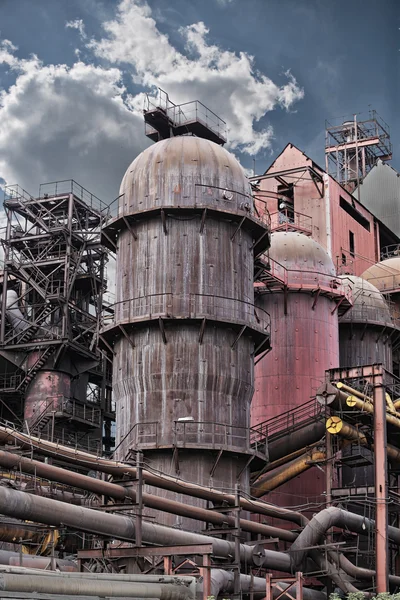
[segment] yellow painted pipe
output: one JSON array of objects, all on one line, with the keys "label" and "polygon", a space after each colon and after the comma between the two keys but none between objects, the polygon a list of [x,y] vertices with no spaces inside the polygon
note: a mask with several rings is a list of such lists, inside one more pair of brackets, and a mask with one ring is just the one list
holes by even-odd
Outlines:
[{"label": "yellow painted pipe", "polygon": [[347,440],[355,441],[359,441],[363,445],[367,445],[367,440],[365,434],[360,431],[355,427],[349,424],[344,422],[339,416],[333,415],[327,419],[326,424],[326,430],[330,433],[334,435],[339,435]]},{"label": "yellow painted pipe", "polygon": [[[346,403],[349,407],[354,407],[360,410],[373,414],[374,410],[373,405],[369,402],[362,400],[354,395],[347,398]],[[386,418],[387,422],[390,423],[400,429],[400,418],[391,414],[387,413]]]},{"label": "yellow painted pipe", "polygon": [[366,400],[372,403],[373,399],[353,388],[342,382],[339,382],[335,384],[338,389],[363,400]]},{"label": "yellow painted pipe", "polygon": [[[355,427],[345,422],[339,416],[332,416],[326,420],[326,430],[333,435],[338,435],[347,440],[357,442],[364,446],[368,446],[367,439],[363,432],[360,431]],[[400,462],[400,450],[394,446],[387,444],[387,454],[390,459],[395,462]],[[371,447],[373,450],[373,445]]]},{"label": "yellow painted pipe", "polygon": [[[349,394],[367,402],[373,403],[373,398],[370,397],[347,385],[342,382],[337,382],[336,387],[340,390],[349,393]],[[388,393],[386,393],[385,396],[387,407],[389,412],[396,415],[396,407]],[[398,406],[400,408],[400,398]]]},{"label": "yellow painted pipe", "polygon": [[291,461],[287,464],[277,468],[270,472],[265,474],[254,483],[251,489],[251,494],[256,497],[261,497],[265,494],[272,491],[295,477],[311,468],[315,462],[326,460],[326,453],[314,448],[312,451],[308,452],[297,458]]}]

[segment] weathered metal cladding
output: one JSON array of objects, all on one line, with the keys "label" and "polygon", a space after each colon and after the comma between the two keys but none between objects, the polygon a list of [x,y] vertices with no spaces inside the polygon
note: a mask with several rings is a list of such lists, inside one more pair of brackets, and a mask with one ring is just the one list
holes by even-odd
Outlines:
[{"label": "weathered metal cladding", "polygon": [[330,298],[321,294],[316,300],[311,284],[308,290],[298,286],[304,278],[304,272],[309,273],[310,285],[314,279],[314,290],[318,289],[318,285],[329,283],[335,275],[334,265],[325,250],[311,238],[294,233],[274,233],[271,237],[270,258],[295,274],[290,276],[293,286],[288,289],[286,315],[283,291],[263,292],[261,287],[257,295],[256,303],[271,315],[271,338],[272,350],[255,368],[255,392],[251,408],[251,423],[255,425],[308,401],[318,387],[324,380],[326,369],[335,368],[339,363],[338,319],[334,301]]},{"label": "weathered metal cladding", "polygon": [[[263,292],[259,291],[256,303],[269,313],[271,318],[271,340],[272,350],[255,367],[255,391],[251,407],[251,424],[255,425],[279,415],[308,401],[325,378],[325,370],[339,366],[338,316],[334,300],[327,295],[320,294],[316,299],[316,291],[319,285],[328,285],[335,276],[335,269],[331,259],[323,248],[311,238],[294,233],[272,233],[270,255],[271,259],[282,265],[291,273],[289,279],[293,283],[287,291],[285,315],[285,291]],[[298,476],[268,496],[269,500],[286,505],[294,505],[311,502],[319,502],[321,494],[325,488],[325,474],[314,468],[312,471]],[[307,286],[302,287],[301,282],[308,282]]]},{"label": "weathered metal cladding", "polygon": [[[163,343],[158,324],[149,324],[136,330],[130,335],[135,348],[124,338],[120,338],[115,345],[115,371],[117,375],[113,388],[118,414],[116,425],[117,453],[120,458],[125,456],[130,448],[141,449],[155,449],[159,447],[192,447],[198,445],[205,447],[224,447],[249,452],[249,417],[253,386],[252,353],[254,346],[250,338],[243,336],[232,350],[237,333],[228,328],[210,326],[205,329],[202,344],[198,343],[199,329],[197,324],[168,323],[165,330],[167,343]],[[178,422],[178,419],[192,418],[193,422]]]},{"label": "weathered metal cladding", "polygon": [[135,227],[136,241],[129,230],[122,231],[119,237],[117,254],[115,319],[119,323],[129,323],[145,319],[150,315],[178,315],[208,316],[215,319],[222,318],[247,322],[254,322],[253,261],[252,244],[248,234],[240,230],[232,241],[231,238],[237,227],[234,223],[214,218],[206,218],[203,234],[199,234],[200,216],[187,215],[167,217],[167,235],[165,235],[160,217],[153,217],[139,222]]},{"label": "weathered metal cladding", "polygon": [[42,370],[37,373],[28,388],[25,395],[24,410],[24,421],[30,426],[37,421],[41,414],[47,410],[52,411],[56,411],[61,410],[65,399],[71,397],[71,376],[66,373],[58,371]]},{"label": "weathered metal cladding", "polygon": [[[179,450],[178,458],[180,477],[192,481],[203,482],[204,485],[217,487],[222,490],[235,490],[235,485],[239,484],[240,490],[249,491],[249,470],[244,467],[249,457],[239,452],[235,454],[224,453],[216,463],[217,452],[202,450],[200,460],[199,451],[192,449]],[[145,514],[150,520],[154,517],[164,525],[184,529],[204,529],[204,523],[178,515],[161,512],[145,507]],[[144,489],[155,496],[181,502],[185,504],[208,508],[210,504],[206,501],[175,492],[170,492],[146,485]],[[146,454],[146,462],[160,471],[173,474],[171,467],[171,453],[153,451]]]},{"label": "weathered metal cladding", "polygon": [[260,296],[258,303],[271,314],[271,336],[272,350],[255,368],[255,392],[251,408],[252,425],[256,425],[308,401],[324,380],[325,369],[335,368],[339,363],[338,333],[337,318],[332,313],[334,305],[328,298],[320,297],[316,308],[312,310],[314,299],[310,294],[289,294],[287,301],[287,315],[284,315],[284,301],[283,294],[274,292],[273,294]]},{"label": "weathered metal cladding", "polygon": [[387,370],[392,372],[392,345],[390,333],[394,325],[387,303],[379,290],[371,283],[360,277],[350,276],[340,276],[341,282],[352,291],[353,306],[339,321],[340,363],[340,367],[351,367],[382,363]]},{"label": "weathered metal cladding", "polygon": [[[218,475],[218,486],[233,491],[239,473],[244,469],[250,449],[249,433],[250,405],[254,382],[254,341],[251,330],[261,331],[265,325],[255,313],[253,283],[253,234],[242,224],[252,210],[249,184],[238,161],[224,149],[204,139],[185,136],[162,141],[142,153],[130,166],[121,185],[118,217],[129,218],[129,227],[122,226],[118,234],[117,251],[115,324],[124,328],[124,336],[120,331],[115,342],[113,386],[116,403],[116,458],[124,458],[130,450],[141,449],[154,468],[177,474],[190,481],[205,484]],[[243,487],[248,491],[248,475],[245,470],[240,476]],[[159,515],[161,521],[175,522],[175,517]]]},{"label": "weathered metal cladding", "polygon": [[340,327],[340,366],[345,367],[354,367],[382,363],[389,372],[392,372],[393,359],[392,348],[389,337],[385,335],[381,335],[378,329],[369,329],[360,324],[355,324],[343,323]]},{"label": "weathered metal cladding", "polygon": [[[388,305],[378,288],[368,281],[360,277],[350,276],[342,276],[340,280],[352,290],[353,306],[339,321],[340,361],[340,367],[355,367],[381,363],[390,373],[393,369],[393,357],[391,335],[394,326]],[[341,473],[342,485],[352,487],[374,485],[374,460],[372,451],[357,445],[344,447],[342,451],[343,463]],[[363,461],[359,460],[356,469],[345,464],[355,455],[364,457]],[[357,506],[353,509],[358,512]]]},{"label": "weathered metal cladding", "polygon": [[[204,139],[188,136],[182,136],[164,140],[152,146],[140,154],[132,163],[126,172],[120,187],[119,216],[128,215],[158,207],[169,206],[180,208],[197,206],[216,207],[229,211],[247,209],[251,212],[252,206],[245,207],[251,195],[250,185],[241,166],[235,157],[223,148]],[[227,190],[232,193],[219,194],[217,190]]]}]

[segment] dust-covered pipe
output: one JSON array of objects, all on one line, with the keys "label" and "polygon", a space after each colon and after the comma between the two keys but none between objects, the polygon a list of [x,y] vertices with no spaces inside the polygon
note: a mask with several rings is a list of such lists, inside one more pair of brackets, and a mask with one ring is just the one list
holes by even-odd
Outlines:
[{"label": "dust-covered pipe", "polygon": [[[135,503],[137,499],[136,489],[132,487],[125,487],[73,472],[9,452],[0,451],[0,465],[9,469],[17,469],[49,480],[55,481],[95,493],[124,501],[127,497]],[[148,507],[162,511],[195,519],[221,526],[230,526],[235,527],[235,518],[229,515],[167,499],[143,492],[142,497],[143,503]],[[296,535],[290,531],[244,519],[240,519],[240,525],[241,529],[252,533],[275,537],[287,541],[294,541]],[[85,503],[68,500],[68,494],[66,498],[54,498],[73,503]]]},{"label": "dust-covered pipe", "polygon": [[[136,540],[135,520],[124,516],[111,514],[79,506],[70,505],[57,501],[6,488],[0,486],[0,513],[23,519],[33,520],[37,522],[55,526],[63,525],[80,530],[121,540],[132,542]],[[235,543],[199,534],[174,529],[160,525],[142,521],[142,539],[145,543],[164,546],[175,545],[213,544],[213,555],[232,559],[235,554]],[[240,558],[242,562],[253,565],[255,558],[266,567],[285,572],[290,572],[291,565],[289,555],[271,550],[265,550],[259,547],[240,544]]]}]

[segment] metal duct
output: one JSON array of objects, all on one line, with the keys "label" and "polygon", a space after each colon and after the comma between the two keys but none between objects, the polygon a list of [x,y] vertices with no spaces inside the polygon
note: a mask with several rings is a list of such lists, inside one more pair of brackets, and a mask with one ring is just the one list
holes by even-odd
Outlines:
[{"label": "metal duct", "polygon": [[268,450],[270,462],[273,462],[282,458],[300,449],[311,446],[319,442],[325,434],[325,430],[324,426],[323,417],[321,417],[321,421],[306,424],[295,432],[295,435],[291,435],[272,441],[268,443]]},{"label": "metal duct", "polygon": [[265,494],[277,488],[295,477],[311,468],[316,462],[325,460],[326,457],[325,453],[314,449],[310,452],[308,452],[284,465],[281,466],[261,476],[253,485],[251,489],[252,496],[261,497]]},{"label": "metal duct", "polygon": [[[9,444],[12,439],[20,446],[30,450],[34,448],[41,454],[45,456],[61,458],[69,463],[89,468],[121,478],[126,474],[135,479],[137,475],[137,469],[129,464],[100,458],[94,455],[80,451],[76,449],[36,438],[10,428],[0,426],[0,441]],[[236,500],[234,495],[224,493],[218,490],[195,484],[189,483],[180,479],[143,470],[142,474],[145,482],[150,485],[182,494],[191,495],[211,501],[235,506]],[[243,509],[256,513],[289,521],[301,525],[308,523],[308,519],[299,512],[279,507],[268,503],[240,498],[240,505]]]},{"label": "metal duct", "polygon": [[[51,558],[47,557],[23,554],[17,552],[2,550],[0,550],[0,565],[8,565],[19,566],[38,569],[47,569],[51,562]],[[77,570],[77,565],[73,561],[64,559],[54,558],[58,569],[63,572],[71,572]],[[20,564],[22,559],[22,565]]]},{"label": "metal duct", "polygon": [[[55,500],[33,496],[27,493],[0,487],[0,513],[23,519],[29,519],[50,525],[57,526],[63,525],[91,533],[131,542],[135,541],[136,536],[135,527],[135,520],[130,518],[63,503]],[[235,554],[235,543],[185,531],[181,531],[152,523],[142,522],[142,538],[145,543],[164,546],[171,545],[212,544],[215,556],[232,558]],[[252,565],[256,561],[269,568],[290,573],[291,565],[290,557],[286,554],[270,550],[265,550],[259,547],[240,544],[240,560]]]},{"label": "metal duct", "polygon": [[[211,594],[215,599],[221,594],[225,592],[231,595],[234,591],[234,573],[232,572],[220,569],[211,569]],[[241,592],[245,594],[253,593],[256,598],[264,598],[266,595],[266,579],[259,577],[252,577],[248,575],[240,574],[240,582]],[[303,600],[326,600],[326,594],[315,590],[303,587]],[[286,600],[292,598],[296,598],[296,591],[293,587],[289,594],[279,594],[279,598]],[[282,590],[287,589],[289,584],[282,582],[278,582]],[[274,588],[274,599],[278,594],[278,590]]]},{"label": "metal duct", "polygon": [[[308,548],[318,545],[328,530],[332,527],[341,527],[362,535],[366,535],[370,532],[374,531],[375,526],[375,522],[360,515],[346,511],[336,507],[328,507],[315,515],[305,527],[291,547],[290,552],[293,571],[301,570],[301,565],[303,565],[308,552]],[[400,529],[390,526],[388,528],[388,536],[395,544],[400,545]]]},{"label": "metal duct", "polygon": [[[83,475],[14,454],[10,452],[0,451],[0,465],[9,469],[16,469],[41,477],[92,492],[96,494],[108,496],[122,501],[129,497],[133,502],[137,501],[136,487],[125,487]],[[215,511],[189,505],[172,500],[158,497],[144,492],[141,497],[146,506],[176,515],[180,515],[221,526],[227,525],[235,528],[235,517]],[[278,537],[280,539],[288,541],[294,541],[296,535],[290,531],[258,523],[244,519],[240,519],[240,526],[242,530],[266,536]],[[69,496],[77,497],[70,494],[56,499],[77,504],[83,504],[83,502],[70,501]],[[37,494],[36,490],[30,493]]]},{"label": "metal duct", "polygon": [[157,598],[161,600],[187,600],[194,597],[185,586],[167,584],[106,581],[71,579],[65,577],[56,579],[43,575],[26,575],[3,573],[0,577],[0,591],[51,594],[88,595],[111,596],[109,597],[122,596],[137,598]]}]

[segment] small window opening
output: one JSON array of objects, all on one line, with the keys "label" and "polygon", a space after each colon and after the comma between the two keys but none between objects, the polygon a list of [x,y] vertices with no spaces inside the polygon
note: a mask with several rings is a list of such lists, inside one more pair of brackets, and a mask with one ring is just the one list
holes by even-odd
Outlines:
[{"label": "small window opening", "polygon": [[349,252],[352,257],[355,257],[355,244],[354,233],[351,231],[349,231]]}]

